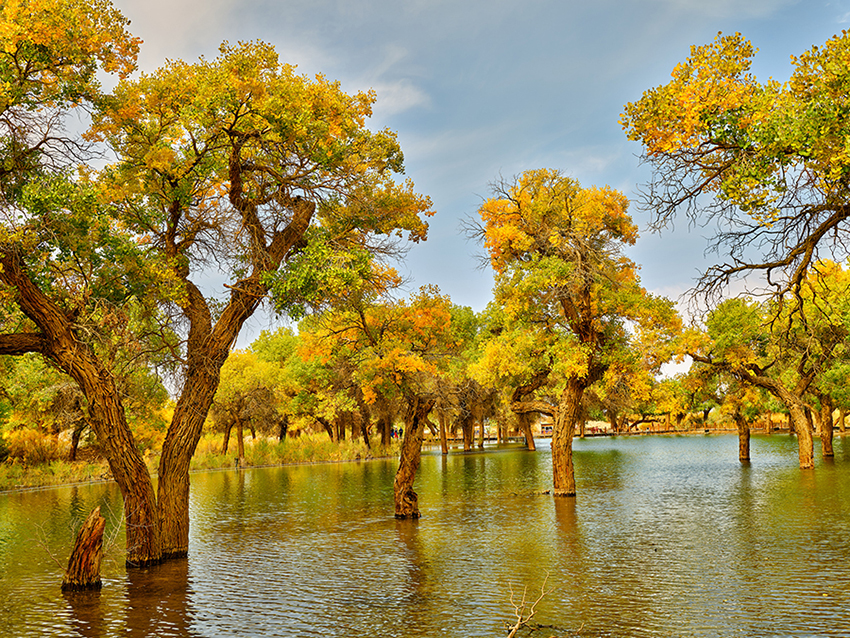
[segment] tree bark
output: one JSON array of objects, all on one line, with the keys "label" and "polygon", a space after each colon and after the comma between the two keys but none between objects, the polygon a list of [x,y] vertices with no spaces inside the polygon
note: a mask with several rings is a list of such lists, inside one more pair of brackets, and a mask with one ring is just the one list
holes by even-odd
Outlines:
[{"label": "tree bark", "polygon": [[415,395],[408,399],[408,405],[404,420],[405,428],[401,449],[400,463],[394,481],[394,497],[395,519],[418,519],[420,515],[418,504],[418,496],[413,489],[415,479],[421,459],[421,448],[425,424],[425,420],[435,403],[435,399],[428,399]]},{"label": "tree bark", "polygon": [[528,413],[522,413],[517,415],[519,429],[525,438],[527,449],[531,451],[537,451],[531,424],[531,415]]},{"label": "tree bark", "polygon": [[585,383],[583,379],[572,377],[568,381],[559,399],[559,405],[555,415],[551,445],[552,449],[553,477],[553,496],[574,497],[576,493],[576,487],[572,451],[572,445],[577,423],[581,417],[581,402],[585,387]]},{"label": "tree bark", "polygon": [[226,455],[228,451],[229,445],[229,441],[231,436],[231,432],[233,424],[233,422],[228,418],[227,422],[224,429],[224,433],[222,449],[222,455]]},{"label": "tree bark", "polygon": [[241,468],[244,464],[245,455],[244,440],[244,428],[243,421],[240,415],[236,415],[237,444],[238,464]]},{"label": "tree bark", "polygon": [[105,520],[100,514],[100,508],[98,505],[89,515],[83,524],[77,536],[76,540],[61,587],[62,591],[76,591],[100,589],[102,585],[100,570],[102,559],[103,536],[105,527]]}]

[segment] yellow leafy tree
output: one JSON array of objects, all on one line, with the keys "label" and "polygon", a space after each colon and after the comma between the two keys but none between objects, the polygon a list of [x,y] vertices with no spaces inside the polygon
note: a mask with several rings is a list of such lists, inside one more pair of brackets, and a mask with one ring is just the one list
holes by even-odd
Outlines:
[{"label": "yellow leafy tree", "polygon": [[[552,170],[533,170],[495,186],[493,197],[485,201],[479,211],[481,222],[479,230],[495,273],[495,300],[502,305],[508,321],[508,338],[524,350],[506,358],[518,364],[516,368],[504,362],[498,375],[514,375],[517,383],[531,383],[540,388],[543,377],[554,400],[524,400],[514,402],[512,409],[517,412],[546,412],[554,417],[552,444],[554,495],[575,496],[575,480],[572,459],[572,442],[585,389],[602,378],[612,366],[642,353],[657,366],[668,358],[667,345],[681,324],[671,302],[648,294],[639,284],[635,265],[621,251],[637,239],[637,230],[627,212],[628,202],[624,195],[610,188],[582,188],[578,182]],[[651,343],[655,347],[631,347],[639,343]]]},{"label": "yellow leafy tree", "polygon": [[712,43],[692,47],[688,59],[676,66],[668,83],[645,91],[640,99],[626,105],[620,120],[628,138],[642,144],[645,160],[653,169],[653,179],[644,192],[644,205],[653,215],[656,229],[669,225],[681,211],[701,225],[711,222],[719,227],[711,245],[725,261],[707,269],[696,288],[710,296],[718,296],[731,279],[754,273],[764,276],[777,294],[800,289],[809,268],[820,259],[846,256],[844,245],[850,217],[850,125],[847,84],[850,79],[850,33],[844,32],[791,60],[794,68],[788,82],[760,81],[750,72],[756,48],[740,34],[718,35]]}]

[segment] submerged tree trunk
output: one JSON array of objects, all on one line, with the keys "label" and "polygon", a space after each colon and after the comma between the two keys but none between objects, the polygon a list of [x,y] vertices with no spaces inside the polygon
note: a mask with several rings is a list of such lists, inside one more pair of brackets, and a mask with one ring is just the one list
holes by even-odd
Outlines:
[{"label": "submerged tree trunk", "polygon": [[827,397],[822,398],[820,437],[822,446],[822,456],[826,458],[830,457],[834,457],[833,440],[834,425],[833,424],[833,405],[831,400]]},{"label": "submerged tree trunk", "polygon": [[102,554],[103,537],[105,526],[105,520],[100,514],[100,506],[97,506],[89,515],[83,524],[77,536],[76,540],[61,587],[62,591],[78,591],[96,589],[100,589],[102,585],[100,573]]},{"label": "submerged tree trunk", "polygon": [[574,378],[569,379],[560,397],[558,409],[554,421],[552,442],[553,484],[553,495],[571,497],[576,496],[576,488],[572,452],[572,445],[577,422],[581,419],[581,402],[585,387],[584,379]]},{"label": "submerged tree trunk", "polygon": [[812,431],[807,418],[804,407],[799,400],[790,399],[792,404],[787,406],[790,414],[792,427],[798,438],[798,452],[799,464],[801,469],[814,469],[813,437]]},{"label": "submerged tree trunk", "polygon": [[734,419],[736,423],[738,433],[739,451],[739,461],[744,462],[750,462],[750,427],[748,422],[737,409],[734,414]]},{"label": "submerged tree trunk", "polygon": [[472,444],[474,432],[474,422],[471,413],[467,412],[460,418],[460,426],[462,434],[464,451],[470,451],[472,448]]},{"label": "submerged tree trunk", "polygon": [[[292,215],[288,225],[269,234],[261,227],[257,213],[258,204],[248,199],[243,189],[243,166],[240,147],[232,149],[230,160],[230,202],[239,213],[252,244],[250,273],[230,289],[230,298],[214,324],[209,305],[198,287],[188,279],[190,272],[188,266],[182,258],[184,249],[171,233],[164,237],[166,254],[175,264],[175,274],[184,284],[186,297],[180,306],[190,325],[186,349],[187,363],[185,381],[163,444],[159,467],[157,510],[163,558],[181,558],[188,555],[189,522],[189,467],[220,380],[220,371],[245,321],[253,315],[270,288],[263,280],[264,273],[276,270],[294,245],[302,238],[309,227],[316,204],[300,197],[291,201]],[[176,225],[182,211],[175,209],[173,221]]]},{"label": "submerged tree trunk", "polygon": [[448,454],[447,429],[447,416],[444,410],[440,409],[438,412],[438,416],[441,447],[441,453],[444,455]]},{"label": "submerged tree trunk", "polygon": [[195,351],[189,356],[205,360],[191,366],[163,445],[159,466],[158,499],[158,509],[159,523],[162,536],[162,558],[181,558],[188,555],[189,520],[189,469],[192,457],[199,441],[204,423],[218,386],[220,368],[227,356],[229,348],[215,357],[204,351]]},{"label": "submerged tree trunk", "polygon": [[484,448],[485,430],[485,423],[484,408],[479,401],[476,405],[473,411],[473,416],[479,427],[479,432],[477,446],[480,450]]},{"label": "submerged tree trunk", "polygon": [[435,403],[435,399],[427,399],[415,395],[408,399],[408,405],[404,420],[405,426],[401,449],[400,463],[394,481],[394,500],[395,518],[402,519],[416,519],[420,517],[418,505],[418,494],[412,489],[421,459],[421,448],[425,424],[425,420]]}]

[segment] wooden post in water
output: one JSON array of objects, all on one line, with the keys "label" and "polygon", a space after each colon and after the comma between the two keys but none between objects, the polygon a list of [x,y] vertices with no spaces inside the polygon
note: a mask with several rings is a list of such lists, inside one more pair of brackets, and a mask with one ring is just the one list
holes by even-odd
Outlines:
[{"label": "wooden post in water", "polygon": [[105,520],[100,514],[100,509],[98,505],[89,515],[83,524],[78,534],[61,587],[62,591],[76,591],[98,589],[102,586],[100,574],[102,555],[103,535],[105,527]]}]

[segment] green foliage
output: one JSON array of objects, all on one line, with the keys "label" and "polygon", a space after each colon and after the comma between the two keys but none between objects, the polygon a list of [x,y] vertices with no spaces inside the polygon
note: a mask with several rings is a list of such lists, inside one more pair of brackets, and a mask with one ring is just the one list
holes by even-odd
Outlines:
[{"label": "green foliage", "polygon": [[321,228],[314,228],[306,235],[306,246],[294,254],[278,271],[266,273],[262,281],[271,288],[274,297],[276,310],[296,321],[300,320],[310,312],[320,310],[341,299],[353,288],[361,289],[365,287],[373,275],[370,252],[364,248],[356,246],[345,248],[334,246],[327,231]]},{"label": "green foliage", "polygon": [[767,317],[764,307],[745,299],[735,298],[723,302],[709,314],[706,323],[707,333],[713,341],[712,352],[718,357],[740,360],[749,360],[766,356],[770,338],[766,323]]}]

